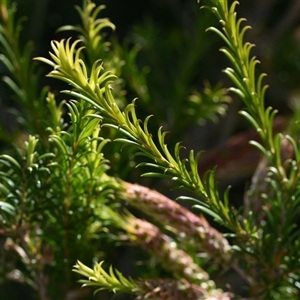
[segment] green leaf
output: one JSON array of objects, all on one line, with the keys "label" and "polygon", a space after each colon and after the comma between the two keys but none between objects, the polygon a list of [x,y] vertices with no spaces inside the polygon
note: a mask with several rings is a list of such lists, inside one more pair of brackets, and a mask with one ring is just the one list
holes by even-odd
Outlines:
[{"label": "green leaf", "polygon": [[204,205],[197,204],[192,206],[197,209],[198,209],[204,213],[209,215],[214,218],[214,220],[218,222],[219,223],[223,223],[223,218],[219,215],[217,214],[212,210],[206,206]]},{"label": "green leaf", "polygon": [[103,261],[99,263],[96,263],[93,269],[91,269],[86,266],[79,261],[73,266],[73,272],[78,273],[88,278],[87,280],[80,280],[79,282],[83,283],[83,286],[96,286],[101,287],[95,291],[96,292],[104,289],[113,291],[114,292],[124,292],[135,293],[138,289],[138,285],[131,279],[127,279],[118,271],[113,270],[112,266],[110,266],[108,274],[102,267]]},{"label": "green leaf", "polygon": [[15,213],[15,209],[11,204],[1,201],[0,202],[0,211],[2,211],[8,214],[13,216]]},{"label": "green leaf", "polygon": [[21,170],[21,167],[19,163],[11,156],[4,154],[2,155],[0,155],[0,161],[3,160],[7,162],[13,167],[13,166],[17,168],[19,170]]}]

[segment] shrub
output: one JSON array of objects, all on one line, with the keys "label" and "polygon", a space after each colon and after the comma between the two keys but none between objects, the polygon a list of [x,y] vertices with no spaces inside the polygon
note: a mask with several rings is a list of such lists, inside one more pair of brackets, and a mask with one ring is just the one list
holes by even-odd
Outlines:
[{"label": "shrub", "polygon": [[[167,132],[159,125],[164,119],[163,107],[153,104],[149,90],[147,72],[140,70],[137,63],[138,45],[121,44],[107,38],[107,29],[116,29],[109,20],[98,17],[104,7],[85,0],[82,8],[77,7],[82,23],[76,26],[63,26],[60,31],[76,31],[79,38],[51,42],[50,58],[38,57],[31,61],[31,43],[23,47],[19,44],[20,20],[15,20],[15,7],[6,1],[0,2],[1,14],[0,40],[2,51],[1,60],[9,74],[2,79],[11,89],[19,109],[15,113],[18,125],[10,145],[3,150],[0,159],[0,203],[2,270],[3,277],[27,283],[40,299],[84,297],[91,289],[76,290],[75,273],[79,273],[83,279],[78,280],[86,287],[95,287],[95,293],[104,290],[135,295],[136,299],[232,299],[244,296],[254,299],[298,299],[300,287],[299,278],[299,219],[299,153],[297,135],[297,109],[286,133],[274,131],[276,110],[265,106],[264,100],[267,87],[263,82],[265,74],[256,71],[258,60],[250,54],[253,44],[244,41],[244,34],[249,29],[236,14],[237,1],[229,5],[227,1],[209,0],[205,6],[217,18],[220,27],[207,28],[219,36],[225,45],[222,49],[230,64],[224,71],[234,84],[229,90],[243,100],[244,108],[239,112],[256,131],[259,138],[249,142],[261,151],[261,159],[245,196],[245,204],[234,208],[229,187],[223,194],[219,191],[214,169],[203,172],[198,165],[203,154],[190,151],[186,158],[181,143],[171,142],[194,122],[211,119],[224,112],[230,100],[224,88],[207,84],[203,92],[192,92],[188,98],[189,90],[183,85],[181,97],[174,101],[174,121],[168,128],[176,132],[167,147]],[[127,277],[113,267],[108,267],[104,261],[114,261],[115,246],[119,244],[137,246],[145,250],[151,259],[151,266],[143,265],[144,271],[134,277]],[[162,194],[143,185],[129,182],[139,177],[134,164],[143,172],[142,176],[167,181],[180,192],[179,201],[193,203],[193,212]],[[48,87],[40,88],[40,64],[36,61],[47,63],[51,68],[48,76],[68,84],[61,91],[67,99],[61,102]],[[225,270],[237,274],[243,290],[236,290],[218,282],[217,274]],[[142,121],[137,115],[156,110],[160,117],[155,123],[148,114]],[[126,91],[138,95],[140,99],[127,103]],[[191,72],[195,59],[185,73]],[[144,110],[136,110],[141,105]]]}]

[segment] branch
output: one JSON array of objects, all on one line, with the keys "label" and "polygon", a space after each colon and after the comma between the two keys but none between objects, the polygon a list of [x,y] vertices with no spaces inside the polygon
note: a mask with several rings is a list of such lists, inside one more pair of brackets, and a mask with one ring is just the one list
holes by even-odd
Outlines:
[{"label": "branch", "polygon": [[154,219],[164,226],[169,226],[176,232],[178,237],[182,237],[186,242],[198,244],[200,241],[201,249],[215,261],[221,261],[221,263],[228,265],[228,262],[231,258],[231,248],[227,240],[222,235],[222,234],[212,227],[203,216],[197,216],[182,206],[156,191],[150,189],[143,186],[122,181],[121,186],[125,189],[119,193],[121,198],[125,199],[132,206],[137,208]]},{"label": "branch", "polygon": [[137,218],[130,213],[120,214],[107,206],[103,206],[99,211],[99,218],[108,219],[114,223],[114,225],[126,231],[127,232],[125,239],[129,240],[134,244],[138,245],[148,252],[150,252],[162,265],[165,269],[171,271],[177,279],[185,279],[192,283],[199,284],[205,283],[207,287],[212,288],[215,286],[213,282],[208,283],[209,279],[209,275],[195,263],[192,257],[184,251],[178,248],[177,243],[167,235],[162,233],[158,227],[147,221]]}]

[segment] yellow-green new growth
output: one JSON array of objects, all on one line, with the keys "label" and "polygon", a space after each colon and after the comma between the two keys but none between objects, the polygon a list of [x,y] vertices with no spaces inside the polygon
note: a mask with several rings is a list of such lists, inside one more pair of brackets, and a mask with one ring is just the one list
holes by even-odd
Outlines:
[{"label": "yellow-green new growth", "polygon": [[221,37],[226,42],[226,47],[222,47],[220,51],[224,53],[232,65],[232,68],[228,67],[223,72],[231,79],[235,86],[228,89],[237,94],[243,101],[246,107],[239,113],[246,118],[257,131],[261,138],[262,142],[251,141],[251,144],[257,147],[275,168],[271,169],[273,174],[279,181],[288,186],[292,184],[287,175],[284,167],[281,155],[281,146],[282,141],[285,137],[281,134],[277,134],[276,138],[274,138],[273,123],[277,111],[271,107],[265,108],[265,94],[268,86],[263,84],[263,80],[266,74],[262,73],[257,75],[256,65],[260,63],[255,56],[251,56],[251,49],[255,46],[248,42],[244,42],[244,36],[246,31],[252,27],[248,26],[241,26],[245,19],[243,18],[237,18],[236,7],[239,3],[235,0],[230,6],[227,0],[210,0],[211,6],[203,6],[212,11],[219,21],[222,27],[221,30],[214,27],[207,28]]},{"label": "yellow-green new growth", "polygon": [[236,218],[233,211],[229,209],[227,199],[224,203],[219,198],[214,178],[214,172],[209,172],[202,181],[198,172],[198,160],[200,153],[195,155],[193,150],[190,151],[188,159],[181,159],[180,152],[182,148],[180,143],[175,144],[174,155],[172,155],[167,146],[165,140],[167,132],[163,132],[162,128],[158,128],[158,147],[149,131],[147,126],[150,116],[145,119],[144,124],[137,118],[135,107],[135,101],[126,106],[122,112],[113,96],[112,87],[112,80],[116,77],[108,71],[101,74],[103,68],[99,61],[95,62],[89,75],[84,62],[79,56],[83,48],[75,49],[80,40],[78,40],[70,44],[70,40],[63,40],[59,42],[55,41],[51,43],[54,53],[50,53],[52,60],[44,58],[35,58],[50,65],[54,68],[47,76],[53,77],[66,82],[72,86],[74,90],[67,90],[62,92],[91,104],[95,111],[93,115],[104,119],[104,126],[115,128],[124,134],[125,138],[119,138],[115,141],[134,145],[145,156],[149,157],[154,163],[142,163],[138,166],[148,166],[156,169],[157,171],[144,174],[146,176],[167,178],[173,181],[180,186],[183,186],[204,200],[204,206],[199,207],[204,211],[211,214],[217,221],[224,223],[230,228],[238,226],[240,232],[244,231],[243,226]]},{"label": "yellow-green new growth", "polygon": [[109,19],[105,18],[98,18],[98,15],[105,9],[105,5],[95,6],[97,5],[89,0],[84,1],[83,7],[75,6],[75,7],[79,14],[82,22],[82,26],[75,26],[67,25],[62,27],[57,31],[65,31],[70,30],[78,32],[80,35],[80,39],[87,48],[88,58],[92,63],[98,59],[104,51],[106,51],[110,44],[109,42],[103,41],[103,37],[102,30],[109,28],[115,31],[115,26]]},{"label": "yellow-green new growth", "polygon": [[73,266],[73,271],[88,278],[88,280],[81,279],[78,281],[84,285],[81,286],[91,286],[100,287],[94,292],[96,293],[99,291],[107,289],[113,291],[113,292],[136,293],[138,289],[138,286],[133,280],[125,278],[118,270],[113,270],[112,266],[110,266],[108,274],[102,267],[103,261],[95,264],[93,269],[89,268],[79,261]]}]

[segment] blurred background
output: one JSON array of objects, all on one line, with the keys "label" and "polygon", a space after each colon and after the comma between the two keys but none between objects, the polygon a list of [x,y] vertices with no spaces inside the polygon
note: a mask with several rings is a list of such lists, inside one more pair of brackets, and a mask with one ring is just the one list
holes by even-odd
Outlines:
[{"label": "blurred background", "polygon": [[[129,103],[136,97],[141,98],[137,102],[137,109],[142,119],[149,114],[155,114],[151,125],[154,131],[163,124],[165,130],[169,130],[168,144],[172,145],[181,140],[187,149],[205,150],[199,165],[200,174],[216,165],[220,166],[217,174],[221,191],[229,184],[233,186],[231,196],[236,206],[242,205],[245,191],[249,185],[260,156],[248,143],[249,138],[256,138],[246,121],[239,116],[238,112],[242,107],[241,101],[233,95],[227,95],[223,89],[232,85],[221,71],[229,65],[225,57],[218,51],[224,44],[215,34],[204,31],[210,26],[218,26],[212,14],[206,10],[199,11],[199,5],[196,1],[172,0],[102,0],[95,0],[95,4],[103,4],[107,7],[102,13],[102,17],[108,17],[116,26],[116,31],[108,34],[125,49],[138,48],[136,59],[137,72],[144,74],[146,93],[135,88],[135,82],[126,86],[126,98]],[[239,15],[245,17],[252,30],[248,31],[245,38],[256,45],[252,52],[261,62],[258,69],[268,74],[264,82],[270,85],[266,97],[266,104],[279,109],[278,130],[284,130],[286,121],[299,104],[300,98],[300,1],[286,0],[269,1],[254,0],[241,2],[238,9]],[[23,24],[22,43],[32,39],[34,46],[34,56],[48,56],[51,40],[69,37],[69,33],[56,33],[58,27],[69,24],[77,25],[80,21],[74,5],[82,6],[82,1],[66,0],[62,1],[46,0],[17,0],[18,15],[27,17]],[[126,275],[136,275],[131,262],[146,255],[135,248],[122,246],[111,252],[111,259],[116,267]],[[151,179],[140,179],[140,170],[133,171],[128,167],[113,169],[122,179],[143,184],[156,189],[171,197],[177,197],[176,192],[170,192],[168,183]],[[224,100],[224,111],[219,112],[215,118],[208,120],[198,112],[200,99],[205,106],[205,95],[214,95]],[[0,83],[0,116],[3,124],[12,131],[17,121],[6,111],[15,105],[9,100],[9,91]],[[0,288],[0,299],[31,299],[31,291],[21,284],[5,283]],[[60,90],[60,82],[42,78],[42,84],[50,84],[53,91]],[[190,105],[188,112],[183,111],[192,94],[196,106]],[[126,70],[124,80],[130,81],[131,70]],[[111,295],[101,294],[97,299],[110,299]],[[6,71],[0,64],[0,75],[4,75]],[[3,147],[7,141],[3,138],[0,143]],[[124,296],[119,296],[114,299],[129,299]]]},{"label": "blurred background", "polygon": [[[176,103],[183,104],[177,98],[187,98],[193,90],[201,92],[205,86],[205,81],[209,82],[214,88],[220,81],[225,88],[231,84],[222,73],[222,69],[228,66],[227,60],[218,50],[224,43],[212,33],[204,31],[208,27],[217,24],[211,13],[206,10],[199,11],[199,5],[196,1],[164,0],[134,1],[110,0],[96,1],[96,4],[106,5],[106,9],[102,13],[103,17],[108,17],[116,26],[116,32],[110,33],[119,42],[131,46],[137,44],[140,50],[136,61],[140,70],[147,73],[147,83],[153,105],[147,108],[145,114],[156,111],[156,119],[158,123],[163,123],[166,129],[171,129],[177,121],[176,138],[187,140],[185,144],[199,150],[210,148],[225,140],[236,131],[243,130],[246,125],[235,113],[242,106],[238,99],[233,99],[225,118],[221,118],[217,124],[212,122],[208,123],[210,140],[205,137],[206,127],[199,129],[199,122],[202,128],[203,123],[195,118],[191,121],[184,124],[178,121]],[[245,17],[252,28],[247,33],[245,38],[256,45],[252,52],[261,61],[260,70],[269,74],[265,81],[272,87],[268,90],[266,103],[279,109],[281,114],[289,114],[299,96],[300,48],[300,32],[299,5],[297,1],[285,1],[275,0],[262,2],[255,0],[253,1],[241,1],[238,9],[240,16]],[[82,1],[64,0],[59,3],[49,0],[36,1],[32,0],[16,0],[18,8],[18,15],[27,17],[23,24],[24,29],[22,35],[23,42],[32,40],[34,44],[34,56],[47,56],[51,40],[66,37],[73,33],[56,33],[58,27],[68,24],[78,24],[80,20],[74,6],[81,6]],[[127,96],[129,102],[139,95],[129,90]],[[5,103],[5,97],[1,97],[3,107],[10,104]],[[59,83],[53,80],[53,90]],[[167,110],[162,109],[171,104],[174,105]],[[190,138],[186,137],[186,129]],[[1,72],[6,72],[2,67]]]}]

